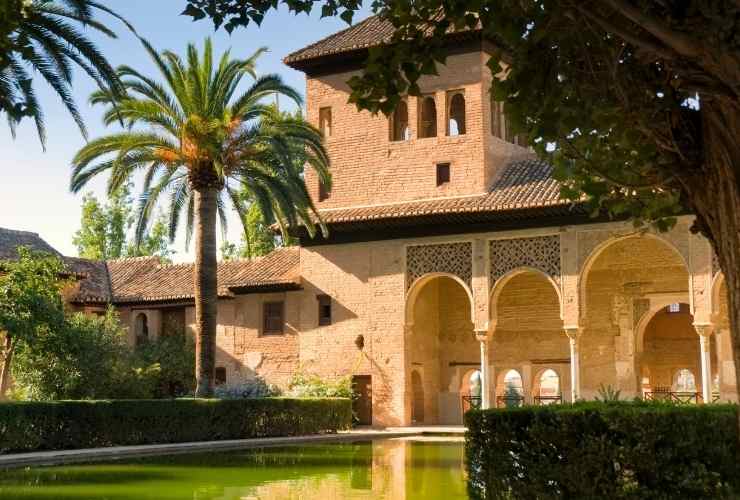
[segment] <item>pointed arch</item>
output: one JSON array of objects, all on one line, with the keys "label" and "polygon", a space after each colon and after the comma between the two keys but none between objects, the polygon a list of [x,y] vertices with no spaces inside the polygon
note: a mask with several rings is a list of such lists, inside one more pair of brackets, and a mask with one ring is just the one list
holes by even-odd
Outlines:
[{"label": "pointed arch", "polygon": [[406,100],[401,100],[396,107],[396,108],[391,116],[390,123],[390,141],[404,141],[410,139],[410,134],[408,114],[408,105]]},{"label": "pointed arch", "polygon": [[489,322],[491,330],[498,321],[498,299],[508,283],[515,277],[527,273],[533,273],[545,279],[553,288],[557,296],[559,307],[560,318],[563,319],[563,306],[562,293],[558,285],[553,278],[541,270],[533,267],[526,266],[522,266],[509,271],[497,280],[491,290],[489,297]]},{"label": "pointed arch", "polygon": [[414,321],[414,308],[416,304],[416,300],[424,287],[431,282],[438,278],[448,278],[454,281],[463,288],[468,298],[470,309],[470,322],[474,323],[474,304],[473,293],[466,283],[459,277],[451,273],[439,272],[425,274],[416,279],[410,286],[405,298],[405,319],[406,325],[412,325]]},{"label": "pointed arch", "polygon": [[617,244],[633,239],[643,238],[655,241],[667,248],[678,258],[681,264],[686,271],[688,278],[687,288],[692,312],[693,308],[691,293],[691,272],[686,258],[673,243],[662,237],[651,233],[634,233],[626,235],[608,238],[596,246],[590,253],[583,263],[578,275],[578,299],[580,312],[579,313],[581,320],[586,317],[587,306],[586,295],[586,285],[591,271],[594,265],[604,253],[608,249]]}]

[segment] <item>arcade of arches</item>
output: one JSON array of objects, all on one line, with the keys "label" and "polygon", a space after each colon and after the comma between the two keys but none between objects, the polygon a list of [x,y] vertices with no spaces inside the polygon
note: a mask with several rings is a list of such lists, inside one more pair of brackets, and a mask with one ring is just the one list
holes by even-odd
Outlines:
[{"label": "arcade of arches", "polygon": [[721,274],[709,261],[702,268],[697,262],[707,257],[688,245],[682,247],[669,239],[648,234],[620,236],[603,235],[575,242],[576,256],[564,254],[560,236],[559,263],[539,249],[540,258],[515,258],[510,270],[484,260],[507,254],[486,251],[489,242],[472,243],[471,277],[460,271],[462,259],[439,260],[427,265],[428,273],[417,272],[418,262],[406,296],[407,414],[415,424],[459,424],[467,408],[552,403],[595,398],[608,387],[619,391],[623,399],[639,398],[669,400],[680,403],[701,403],[736,400],[734,369],[727,322],[726,295]]}]

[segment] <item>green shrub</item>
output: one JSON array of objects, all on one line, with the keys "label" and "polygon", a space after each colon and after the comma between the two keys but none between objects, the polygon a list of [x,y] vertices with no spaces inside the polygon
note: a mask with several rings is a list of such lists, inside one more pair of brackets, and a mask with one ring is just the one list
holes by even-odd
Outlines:
[{"label": "green shrub", "polygon": [[191,394],[195,386],[195,351],[193,341],[183,333],[181,332],[162,336],[136,347],[131,358],[131,364],[136,370],[134,377],[138,377],[146,392],[143,398],[164,398],[179,397]]},{"label": "green shrub", "polygon": [[247,381],[235,384],[229,384],[217,386],[214,391],[214,397],[222,399],[243,399],[258,398],[275,397],[280,395],[280,390],[277,386],[269,385],[262,377],[256,376]]},{"label": "green shrub", "polygon": [[57,401],[53,402],[12,402],[0,403],[0,453],[163,443],[170,443],[301,435],[332,432],[349,428],[351,423],[351,401],[346,399],[298,399],[267,398],[263,399],[219,400],[184,399],[170,400]]},{"label": "green shrub", "polygon": [[312,397],[317,398],[328,397],[353,398],[352,383],[352,379],[351,375],[338,377],[333,379],[328,379],[315,374],[309,374],[300,370],[295,372],[289,384],[287,395],[291,397]]},{"label": "green shrub", "polygon": [[18,347],[13,364],[13,378],[19,392],[29,399],[38,400],[132,397],[127,388],[131,386],[126,378],[130,369],[126,362],[129,352],[116,314],[110,311],[104,316],[100,317],[79,313],[68,316],[56,331],[48,331],[43,335],[38,335],[34,342],[22,344]]},{"label": "green shrub", "polygon": [[19,399],[40,400],[120,399],[153,399],[186,396],[194,388],[195,358],[193,342],[183,333],[162,336],[133,349],[126,344],[126,332],[121,326],[118,315],[112,308],[103,317],[80,313],[69,315],[58,329],[47,331],[32,343],[23,344],[18,348],[13,366],[14,386],[13,396]]},{"label": "green shrub", "polygon": [[740,479],[737,406],[727,405],[681,406],[641,403],[581,403],[571,406],[530,407],[506,410],[471,411],[466,414],[466,449],[470,498],[515,498],[734,498],[740,491]]}]

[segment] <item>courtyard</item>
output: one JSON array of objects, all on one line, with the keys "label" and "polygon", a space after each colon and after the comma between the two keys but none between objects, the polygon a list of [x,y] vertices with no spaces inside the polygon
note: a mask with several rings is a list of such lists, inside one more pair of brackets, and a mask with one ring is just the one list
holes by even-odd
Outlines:
[{"label": "courtyard", "polygon": [[472,3],[209,0],[100,0],[4,0],[0,6],[0,114],[8,126],[0,141],[7,166],[0,181],[0,498],[156,498],[235,499],[282,498],[471,498],[734,498],[740,493],[738,402],[740,374],[740,43],[740,5],[736,2],[518,1]]}]

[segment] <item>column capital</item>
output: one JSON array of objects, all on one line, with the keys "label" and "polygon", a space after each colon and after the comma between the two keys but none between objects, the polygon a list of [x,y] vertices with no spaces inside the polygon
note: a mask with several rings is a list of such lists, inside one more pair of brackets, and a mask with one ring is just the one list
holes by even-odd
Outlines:
[{"label": "column capital", "polygon": [[694,323],[693,326],[698,335],[703,339],[710,337],[714,330],[714,325],[711,323]]},{"label": "column capital", "polygon": [[480,342],[487,342],[489,339],[489,332],[487,328],[485,329],[475,329],[474,334],[475,332],[475,338]]},{"label": "column capital", "polygon": [[563,330],[566,336],[572,341],[577,341],[580,337],[582,332],[582,328],[575,326],[564,326]]}]

